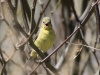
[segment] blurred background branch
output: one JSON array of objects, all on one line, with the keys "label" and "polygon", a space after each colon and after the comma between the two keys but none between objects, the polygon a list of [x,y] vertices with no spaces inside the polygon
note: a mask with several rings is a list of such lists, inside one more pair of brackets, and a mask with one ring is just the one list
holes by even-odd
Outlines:
[{"label": "blurred background branch", "polygon": [[[100,6],[100,1],[98,0],[0,0],[0,68],[0,75],[28,75],[32,75],[30,74],[37,75],[53,75],[51,74],[60,75],[99,75],[99,71],[100,53],[100,44],[99,40],[100,30],[100,14],[99,10]],[[45,56],[43,52],[37,48],[34,44],[34,40],[35,40],[38,34],[38,30],[39,30],[42,18],[47,16],[51,17],[51,21],[53,26],[53,28],[56,34],[56,40],[53,46],[50,50],[47,51],[48,55],[49,56]],[[30,53],[32,49],[33,47],[41,58],[42,58],[40,63],[37,56],[34,60],[30,58]],[[50,59],[50,62],[48,62],[48,59]]]}]

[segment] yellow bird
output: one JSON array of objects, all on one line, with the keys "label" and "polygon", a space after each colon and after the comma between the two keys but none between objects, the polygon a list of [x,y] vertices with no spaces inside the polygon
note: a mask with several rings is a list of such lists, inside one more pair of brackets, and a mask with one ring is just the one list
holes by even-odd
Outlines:
[{"label": "yellow bird", "polygon": [[[37,38],[34,43],[38,48],[44,52],[45,52],[52,47],[55,41],[56,37],[55,33],[52,27],[51,20],[49,17],[44,17],[42,21],[42,25],[41,25],[39,34]],[[34,58],[38,55],[37,54],[35,50],[33,48],[30,54],[31,57]]]}]

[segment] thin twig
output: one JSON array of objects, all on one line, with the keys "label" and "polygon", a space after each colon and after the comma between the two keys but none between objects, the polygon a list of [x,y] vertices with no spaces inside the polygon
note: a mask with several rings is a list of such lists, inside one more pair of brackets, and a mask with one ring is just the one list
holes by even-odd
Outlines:
[{"label": "thin twig", "polygon": [[79,50],[79,51],[73,58],[73,59],[77,58],[80,54],[83,48],[83,45]]},{"label": "thin twig", "polygon": [[98,49],[94,47],[88,45],[80,44],[79,44],[67,42],[66,43],[74,45],[82,46],[93,49],[98,50],[100,50],[100,49]]},{"label": "thin twig", "polygon": [[61,0],[58,0],[57,4],[56,5],[52,11],[51,12],[50,16],[51,18],[53,14],[61,2]]},{"label": "thin twig", "polygon": [[34,0],[33,3],[33,5],[31,11],[31,32],[30,30],[31,34],[33,30],[36,29],[36,23],[34,17],[35,11],[37,0]]},{"label": "thin twig", "polygon": [[2,59],[2,63],[3,62],[1,71],[0,75],[3,75],[4,72],[6,75],[6,68],[5,70],[6,66],[6,62],[7,63],[4,58],[0,47],[0,54]]},{"label": "thin twig", "polygon": [[[91,0],[90,0],[85,10],[81,16],[80,19],[80,21],[82,21],[87,13],[88,13],[91,7],[91,5],[93,1]],[[93,13],[93,12],[92,11],[92,13]]]},{"label": "thin twig", "polygon": [[8,34],[13,45],[14,49],[14,50],[11,55],[6,61],[9,62],[7,61],[11,60],[15,53],[17,51],[16,46],[15,46],[10,34],[10,31],[8,31]]},{"label": "thin twig", "polygon": [[[100,18],[99,11],[98,4],[96,4],[95,7],[96,18],[96,22],[98,26],[98,27],[99,37],[100,35]],[[95,2],[100,0],[94,0]],[[99,38],[99,43],[100,41],[100,36]]]},{"label": "thin twig", "polygon": [[[95,10],[96,22],[97,27],[96,38],[94,45],[94,48],[96,47],[98,39],[98,30],[99,32],[99,36],[100,34],[100,18],[98,5],[96,3],[95,8]],[[93,53],[99,67],[99,61],[96,54],[96,52],[95,48],[93,52]],[[94,0],[95,2],[100,0]],[[100,43],[100,39],[99,37],[99,41]]]},{"label": "thin twig", "polygon": [[29,32],[29,28],[26,15],[25,10],[24,3],[23,5],[23,0],[20,0],[20,3],[22,12],[23,22],[25,26],[26,32]]},{"label": "thin twig", "polygon": [[[96,21],[97,25],[96,23],[97,28],[96,35],[96,39],[94,44],[94,48],[96,48],[97,43],[98,39],[98,29],[99,31],[99,36],[100,34],[100,27],[99,29],[100,25],[100,19],[98,6],[96,3],[95,10]],[[93,53],[99,67],[99,61],[96,54],[96,50],[94,49]],[[100,39],[99,37],[99,41],[100,43]],[[98,0],[94,0],[96,1]]]},{"label": "thin twig", "polygon": [[78,17],[75,9],[74,6],[73,0],[69,0],[72,8],[74,14],[76,19],[76,21],[80,23],[80,21]]},{"label": "thin twig", "polygon": [[[99,61],[96,54],[96,50],[94,49],[93,53],[98,65],[99,67]],[[97,43],[98,42],[95,42],[94,47],[95,48]]]},{"label": "thin twig", "polygon": [[15,15],[17,15],[17,11],[18,5],[18,0],[15,0],[14,3],[14,7]]},{"label": "thin twig", "polygon": [[[87,22],[92,13],[93,9],[93,7],[100,1],[96,1],[91,7],[89,10],[89,11],[86,16],[85,16],[80,24],[82,25],[82,24]],[[87,18],[87,16],[88,16],[88,17]]]},{"label": "thin twig", "polygon": [[40,0],[39,1],[39,3],[42,8],[43,11],[43,7],[44,3]]},{"label": "thin twig", "polygon": [[27,18],[30,22],[31,18],[31,12],[30,7],[28,3],[28,0],[23,0],[23,7],[25,8],[26,16],[27,14]]}]

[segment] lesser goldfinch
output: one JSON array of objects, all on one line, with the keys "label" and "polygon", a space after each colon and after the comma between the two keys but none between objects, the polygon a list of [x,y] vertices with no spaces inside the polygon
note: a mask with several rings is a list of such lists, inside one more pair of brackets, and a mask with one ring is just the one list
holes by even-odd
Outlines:
[{"label": "lesser goldfinch", "polygon": [[[42,25],[41,25],[39,34],[37,38],[34,43],[38,48],[44,52],[45,52],[52,47],[55,41],[56,37],[54,30],[53,30],[50,17],[44,17],[42,21]],[[34,58],[38,55],[37,54],[35,50],[33,48],[30,54],[31,57]]]}]

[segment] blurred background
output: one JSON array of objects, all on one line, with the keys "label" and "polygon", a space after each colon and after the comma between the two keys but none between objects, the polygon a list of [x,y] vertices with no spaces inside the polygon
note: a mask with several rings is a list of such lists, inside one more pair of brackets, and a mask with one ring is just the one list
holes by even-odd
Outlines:
[{"label": "blurred background", "polygon": [[[100,23],[99,4],[99,0],[0,0],[0,75],[29,75],[38,63],[37,61],[37,57],[34,61],[33,59],[29,59],[30,57],[29,55],[32,49],[33,45],[31,45],[40,27],[42,18],[48,16],[46,17],[51,17],[51,21],[53,26],[53,28],[56,34],[56,40],[52,48],[46,52],[49,54],[53,51],[59,46],[60,46],[58,50],[50,57],[50,62],[44,63],[39,66],[32,74],[33,75],[99,75],[100,73],[100,69],[99,65],[100,59]],[[30,41],[29,37],[30,38],[32,39]],[[32,37],[29,36],[33,35],[32,36]]]}]

